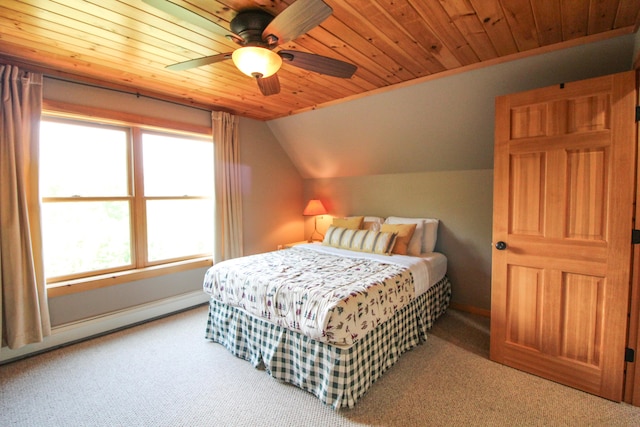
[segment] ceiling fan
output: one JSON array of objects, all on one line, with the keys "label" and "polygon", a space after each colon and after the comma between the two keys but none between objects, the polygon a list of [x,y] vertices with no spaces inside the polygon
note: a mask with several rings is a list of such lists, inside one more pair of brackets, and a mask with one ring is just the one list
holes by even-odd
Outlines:
[{"label": "ceiling fan", "polygon": [[341,78],[351,78],[357,69],[355,65],[324,56],[291,50],[281,50],[274,53],[273,49],[296,38],[317,26],[332,14],[333,10],[322,0],[297,0],[275,17],[261,9],[252,9],[240,11],[230,22],[230,31],[214,22],[190,10],[168,0],[142,0],[146,3],[179,19],[224,36],[241,46],[232,52],[203,57],[170,65],[165,68],[173,70],[185,70],[231,59],[239,70],[250,77],[254,77],[262,94],[266,96],[280,93],[280,85],[277,73],[283,61],[301,69]]}]

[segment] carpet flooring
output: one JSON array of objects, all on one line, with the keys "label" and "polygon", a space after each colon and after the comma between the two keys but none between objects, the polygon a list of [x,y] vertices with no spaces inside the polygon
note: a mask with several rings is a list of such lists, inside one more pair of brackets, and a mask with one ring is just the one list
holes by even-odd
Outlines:
[{"label": "carpet flooring", "polygon": [[264,372],[233,356],[224,348],[203,338],[206,320],[206,307],[199,307],[169,317],[0,366],[0,426],[464,426],[640,426],[640,408],[608,401],[489,361],[489,319],[451,309],[437,321],[427,342],[404,354],[398,362],[378,380],[353,409],[333,410],[308,393],[273,379]]}]

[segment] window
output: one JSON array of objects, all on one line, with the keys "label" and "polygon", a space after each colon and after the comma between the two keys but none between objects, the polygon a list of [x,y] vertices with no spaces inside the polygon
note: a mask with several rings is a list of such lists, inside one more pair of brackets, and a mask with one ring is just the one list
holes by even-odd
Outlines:
[{"label": "window", "polygon": [[141,269],[212,256],[214,212],[213,144],[210,137],[134,126],[123,126],[85,120],[43,116],[41,120],[40,141],[40,185],[45,273],[49,284]]}]

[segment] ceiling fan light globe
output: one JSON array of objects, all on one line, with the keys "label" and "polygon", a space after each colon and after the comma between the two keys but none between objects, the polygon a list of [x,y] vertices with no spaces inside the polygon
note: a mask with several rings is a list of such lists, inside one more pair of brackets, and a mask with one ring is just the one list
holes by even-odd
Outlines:
[{"label": "ceiling fan light globe", "polygon": [[232,59],[237,68],[243,73],[251,77],[259,76],[265,78],[273,75],[279,70],[282,64],[282,58],[271,50],[260,47],[251,46],[239,48],[232,53]]}]

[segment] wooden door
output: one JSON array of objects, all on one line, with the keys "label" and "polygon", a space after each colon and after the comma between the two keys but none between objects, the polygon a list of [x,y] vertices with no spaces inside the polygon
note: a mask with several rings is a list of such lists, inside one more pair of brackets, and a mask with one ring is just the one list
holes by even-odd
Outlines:
[{"label": "wooden door", "polygon": [[493,261],[492,266],[491,359],[498,362],[616,401],[621,401],[623,387],[631,256],[631,237],[635,184],[635,72],[630,72],[555,86],[497,98],[494,171]]}]

